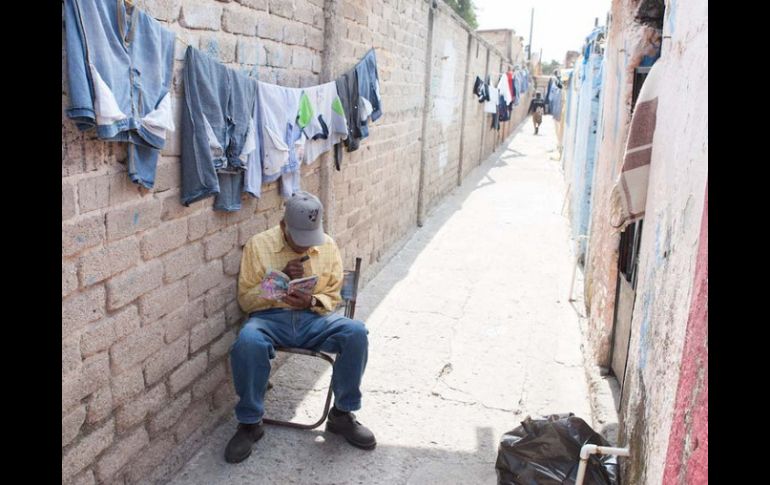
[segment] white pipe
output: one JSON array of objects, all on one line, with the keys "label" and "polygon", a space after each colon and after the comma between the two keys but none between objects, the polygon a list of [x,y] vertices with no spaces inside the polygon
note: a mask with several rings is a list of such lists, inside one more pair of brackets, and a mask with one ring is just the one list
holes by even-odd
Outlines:
[{"label": "white pipe", "polygon": [[575,259],[572,272],[571,283],[568,297],[568,301],[571,302],[576,301],[572,298],[573,294],[574,284],[577,266],[578,266],[578,261],[579,241],[583,239],[587,239],[587,235],[578,235],[575,239],[575,246],[574,253]]},{"label": "white pipe", "polygon": [[590,444],[586,444],[581,448],[580,455],[580,462],[575,483],[575,485],[582,485],[584,480],[589,456],[593,454],[622,456],[627,457],[630,455],[630,451],[629,447],[623,448],[598,446]]},{"label": "white pipe", "polygon": [[565,209],[569,194],[570,194],[571,184],[568,184],[563,201],[562,207],[560,212],[560,216],[564,214],[564,209]]}]

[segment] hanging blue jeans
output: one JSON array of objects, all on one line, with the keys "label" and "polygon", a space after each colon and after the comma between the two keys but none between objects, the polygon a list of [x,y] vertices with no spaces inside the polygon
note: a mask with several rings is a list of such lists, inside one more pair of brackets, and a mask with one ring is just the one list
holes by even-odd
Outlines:
[{"label": "hanging blue jeans", "polygon": [[249,154],[258,151],[258,120],[254,119],[257,100],[257,81],[228,68],[215,59],[188,45],[183,73],[185,96],[182,112],[181,156],[182,174],[181,201],[185,206],[215,194],[214,209],[226,211],[240,210],[244,174]]},{"label": "hanging blue jeans", "polygon": [[[356,66],[355,68],[358,86],[358,93],[360,98],[364,98],[369,104],[359,105],[359,110],[364,106],[371,106],[371,111],[369,113],[372,123],[381,117],[382,113],[380,92],[376,58],[374,49],[370,49]],[[362,138],[368,137],[368,117],[360,122]],[[360,116],[364,119],[364,114]]]}]

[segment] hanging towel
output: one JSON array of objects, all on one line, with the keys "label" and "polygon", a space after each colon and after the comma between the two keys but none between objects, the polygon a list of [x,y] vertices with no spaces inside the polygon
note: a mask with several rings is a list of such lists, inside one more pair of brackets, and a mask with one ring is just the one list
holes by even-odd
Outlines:
[{"label": "hanging towel", "polygon": [[660,70],[659,63],[653,66],[644,82],[636,102],[630,125],[621,172],[612,192],[613,204],[613,210],[619,213],[618,220],[612,223],[613,227],[623,230],[627,226],[644,216],[648,187],[649,175],[657,117],[658,95],[660,81],[658,80]]},{"label": "hanging towel", "polygon": [[500,77],[497,87],[504,99],[506,105],[513,101],[513,96],[509,85],[507,75],[503,73]]},{"label": "hanging towel", "polygon": [[348,134],[347,122],[342,103],[338,95],[335,81],[304,89],[312,108],[314,113],[308,125],[304,130],[307,139],[305,143],[305,156],[304,163],[309,164],[316,160],[319,156],[347,138]]},{"label": "hanging towel", "polygon": [[497,113],[499,98],[499,92],[496,87],[488,86],[490,99],[484,103],[484,113],[490,113],[495,114]]}]

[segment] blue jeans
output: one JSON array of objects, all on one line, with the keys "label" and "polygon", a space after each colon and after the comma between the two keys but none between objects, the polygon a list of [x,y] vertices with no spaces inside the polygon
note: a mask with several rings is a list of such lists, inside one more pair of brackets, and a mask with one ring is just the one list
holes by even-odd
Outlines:
[{"label": "blue jeans", "polygon": [[333,367],[332,384],[336,408],[342,411],[355,411],[361,408],[360,386],[368,356],[368,331],[362,321],[350,319],[336,313],[321,315],[305,310],[297,311],[280,308],[251,313],[230,350],[232,373],[236,392],[240,399],[235,408],[236,417],[240,423],[252,424],[260,422],[264,413],[264,399],[271,367],[270,359],[275,357],[274,347],[296,347],[338,354]]},{"label": "blue jeans", "polygon": [[[377,63],[374,49],[372,47],[364,56],[355,68],[358,85],[359,96],[365,98],[371,103],[373,110],[370,116],[372,122],[378,120],[382,115],[378,76]],[[360,126],[362,138],[368,137],[368,120],[360,121]]]},{"label": "blue jeans", "polygon": [[248,156],[258,149],[256,145],[246,148],[250,125],[254,123],[253,130],[257,130],[257,120],[253,119],[256,110],[257,82],[227,67],[212,57],[188,45],[185,55],[183,74],[185,98],[182,108],[181,139],[181,201],[185,206],[215,194],[214,209],[224,211],[240,211],[245,164],[241,157],[248,160]]}]

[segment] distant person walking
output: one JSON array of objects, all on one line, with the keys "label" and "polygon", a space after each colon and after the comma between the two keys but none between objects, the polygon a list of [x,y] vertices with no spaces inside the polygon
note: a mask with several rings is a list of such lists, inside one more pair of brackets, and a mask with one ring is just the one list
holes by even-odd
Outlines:
[{"label": "distant person walking", "polygon": [[545,111],[545,101],[541,97],[541,93],[537,92],[534,99],[531,101],[528,113],[532,113],[532,117],[534,125],[534,134],[538,134],[539,128],[542,122],[542,118]]}]

